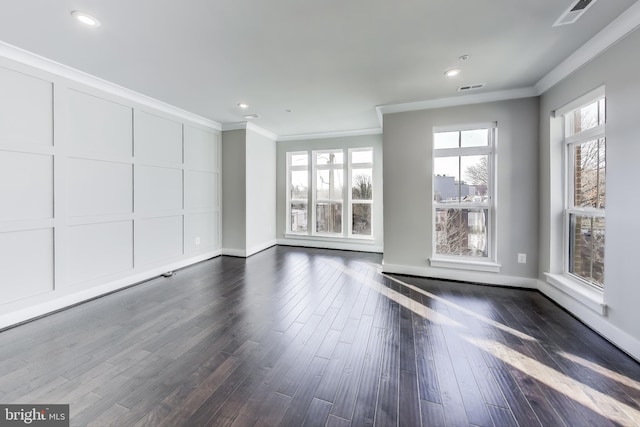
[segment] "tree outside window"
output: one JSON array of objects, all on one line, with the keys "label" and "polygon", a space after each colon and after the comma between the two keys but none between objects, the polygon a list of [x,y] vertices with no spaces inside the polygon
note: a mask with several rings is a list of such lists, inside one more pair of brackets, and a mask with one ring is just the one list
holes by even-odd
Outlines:
[{"label": "tree outside window", "polygon": [[439,132],[434,132],[433,177],[434,236],[434,251],[436,256],[462,257],[492,259],[491,245],[491,219],[494,201],[492,191],[491,167],[496,130],[494,126]]},{"label": "tree outside window", "polygon": [[567,273],[587,283],[600,288],[604,286],[605,224],[606,175],[605,97],[565,114],[565,139],[567,166],[569,182],[567,184],[568,191],[565,210],[565,226],[567,239],[566,266]]}]

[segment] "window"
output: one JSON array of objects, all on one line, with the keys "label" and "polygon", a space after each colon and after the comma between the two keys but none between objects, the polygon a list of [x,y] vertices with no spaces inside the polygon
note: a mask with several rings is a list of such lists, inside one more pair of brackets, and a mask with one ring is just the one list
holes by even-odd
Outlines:
[{"label": "window", "polygon": [[313,233],[328,234],[342,234],[342,216],[344,196],[343,194],[344,172],[344,155],[343,150],[333,150],[329,151],[313,151],[314,169],[313,202],[315,215],[314,226]]},{"label": "window", "polygon": [[434,256],[484,261],[494,261],[492,235],[495,199],[493,181],[494,150],[497,130],[495,124],[477,125],[452,130],[448,129],[436,130],[434,134],[433,167],[433,204]]},{"label": "window", "polygon": [[564,213],[565,223],[565,274],[602,289],[604,283],[605,222],[606,166],[606,147],[605,126],[606,112],[604,95],[564,115],[566,175],[566,196]]},{"label": "window", "polygon": [[287,234],[293,234],[345,238],[373,239],[372,216],[374,199],[373,194],[373,148],[367,148],[337,149],[296,152],[287,152]]},{"label": "window", "polygon": [[350,173],[351,189],[349,197],[351,216],[349,235],[353,237],[372,236],[372,230],[373,174],[373,153],[371,149],[349,149],[350,163]]},{"label": "window", "polygon": [[309,182],[308,155],[305,151],[298,153],[287,153],[288,175],[287,173],[288,190],[288,231],[295,233],[307,232],[308,220],[308,196]]}]

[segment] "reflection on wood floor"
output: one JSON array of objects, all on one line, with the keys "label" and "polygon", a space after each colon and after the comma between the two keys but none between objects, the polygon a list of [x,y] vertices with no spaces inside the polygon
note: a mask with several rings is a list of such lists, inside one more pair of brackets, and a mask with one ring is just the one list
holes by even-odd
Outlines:
[{"label": "reflection on wood floor", "polygon": [[537,292],[381,274],[381,255],[311,249],[275,247],[247,259],[221,257],[181,270],[170,278],[160,278],[0,333],[0,403],[70,403],[72,425],[121,426],[253,426],[344,426],[348,425],[403,426],[593,426],[640,425],[640,365]]}]

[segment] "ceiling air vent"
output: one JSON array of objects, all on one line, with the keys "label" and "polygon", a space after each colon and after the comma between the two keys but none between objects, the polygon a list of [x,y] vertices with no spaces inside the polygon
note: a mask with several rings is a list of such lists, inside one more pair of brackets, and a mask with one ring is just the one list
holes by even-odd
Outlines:
[{"label": "ceiling air vent", "polygon": [[463,92],[467,91],[480,89],[484,87],[486,85],[483,83],[481,84],[477,84],[461,86],[456,90],[459,92]]},{"label": "ceiling air vent", "polygon": [[253,119],[259,118],[261,117],[257,114],[246,114],[248,115],[244,115],[243,117],[248,120]]},{"label": "ceiling air vent", "polygon": [[574,0],[568,8],[558,19],[552,26],[560,26],[574,23],[598,0]]}]

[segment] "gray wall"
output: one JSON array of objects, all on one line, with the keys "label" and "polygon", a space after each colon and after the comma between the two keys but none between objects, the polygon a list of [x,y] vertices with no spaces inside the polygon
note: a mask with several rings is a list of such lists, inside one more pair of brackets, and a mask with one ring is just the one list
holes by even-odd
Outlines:
[{"label": "gray wall", "polygon": [[235,130],[222,132],[222,246],[225,254],[241,256],[246,255],[246,134],[247,130]]},{"label": "gray wall", "polygon": [[[531,280],[537,277],[538,225],[538,98],[523,99],[465,106],[384,115],[384,191],[385,195],[384,216],[384,264],[387,271],[497,283],[535,286]],[[432,166],[433,128],[439,126],[460,125],[495,121],[498,125],[497,149],[497,262],[502,265],[500,273],[467,273],[429,266],[428,258],[432,255]],[[527,264],[517,264],[517,253],[527,253]]]},{"label": "gray wall", "polygon": [[[382,174],[383,170],[382,147],[382,135],[364,135],[359,136],[290,141],[278,141],[277,146],[277,232],[278,242],[282,244],[303,244],[307,246],[312,246],[342,249],[351,249],[382,252],[383,242],[383,199]],[[285,238],[286,224],[286,153],[290,151],[316,150],[348,148],[356,148],[358,147],[373,147],[374,160],[374,183],[373,187],[374,203],[372,216],[374,240],[369,243],[356,243],[349,241],[335,239],[331,240],[320,238],[302,240]]]},{"label": "gray wall", "polygon": [[639,251],[640,231],[638,224],[640,201],[635,191],[640,155],[640,121],[638,117],[640,94],[640,58],[637,54],[640,50],[640,31],[636,31],[542,95],[540,106],[540,192],[541,196],[540,213],[540,277],[543,281],[545,272],[559,273],[562,268],[562,193],[562,160],[559,145],[560,131],[551,126],[551,112],[595,88],[604,84],[607,98],[607,165],[605,281],[604,297],[609,309],[606,318],[593,313],[557,292],[550,295],[607,337],[640,358],[640,311],[637,306],[640,299],[637,264]]}]

